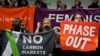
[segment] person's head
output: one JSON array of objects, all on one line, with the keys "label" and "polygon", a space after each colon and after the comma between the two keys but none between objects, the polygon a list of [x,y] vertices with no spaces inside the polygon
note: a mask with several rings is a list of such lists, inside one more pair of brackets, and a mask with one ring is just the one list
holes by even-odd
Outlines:
[{"label": "person's head", "polygon": [[93,5],[94,4],[97,4],[98,2],[98,0],[92,0]]},{"label": "person's head", "polygon": [[57,7],[58,9],[61,5],[61,1],[59,0],[57,2]]},{"label": "person's head", "polygon": [[21,22],[20,18],[14,18],[12,22],[12,27],[20,27],[21,26]]},{"label": "person's head", "polygon": [[39,8],[41,7],[41,2],[39,1],[35,1],[35,5],[38,9]]},{"label": "person's head", "polygon": [[44,30],[51,30],[51,20],[48,18],[44,18],[43,21],[43,25],[42,26]]},{"label": "person's head", "polygon": [[62,10],[67,8],[66,4],[61,4],[61,8]]},{"label": "person's head", "polygon": [[44,2],[44,0],[38,0],[36,1]]},{"label": "person's head", "polygon": [[28,1],[27,0],[23,0],[21,1],[22,5],[23,6],[27,6],[28,5]]},{"label": "person's head", "polygon": [[77,12],[73,15],[72,20],[72,21],[79,22],[83,22],[84,20],[84,18],[82,14],[83,13]]},{"label": "person's head", "polygon": [[81,1],[79,0],[75,0],[75,6],[81,6]]}]

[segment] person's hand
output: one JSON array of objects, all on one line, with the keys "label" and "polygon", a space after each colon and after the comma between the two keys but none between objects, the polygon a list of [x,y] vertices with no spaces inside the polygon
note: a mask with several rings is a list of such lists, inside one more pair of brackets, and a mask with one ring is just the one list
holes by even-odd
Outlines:
[{"label": "person's hand", "polygon": [[56,29],[54,30],[57,35],[59,35],[59,31]]},{"label": "person's hand", "polygon": [[24,28],[26,28],[24,24],[22,23],[21,22],[21,27]]},{"label": "person's hand", "polygon": [[41,25],[41,22],[37,22],[37,27],[35,31],[35,33],[38,33]]},{"label": "person's hand", "polygon": [[41,24],[41,22],[38,22],[37,24],[37,28],[40,28]]}]

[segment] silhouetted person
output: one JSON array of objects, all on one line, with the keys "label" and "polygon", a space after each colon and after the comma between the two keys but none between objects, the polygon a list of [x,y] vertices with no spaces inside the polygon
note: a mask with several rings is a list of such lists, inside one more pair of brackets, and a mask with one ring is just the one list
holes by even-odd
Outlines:
[{"label": "silhouetted person", "polygon": [[12,26],[11,30],[14,31],[26,33],[29,32],[25,27],[26,26],[22,25],[20,18],[14,18],[12,22]]},{"label": "silhouetted person", "polygon": [[71,8],[83,8],[81,5],[81,1],[79,0],[75,0],[75,5]]},{"label": "silhouetted person", "polygon": [[89,8],[99,8],[98,1],[99,0],[92,0],[92,4],[87,7]]},{"label": "silhouetted person", "polygon": [[39,1],[35,1],[35,7],[37,8],[41,8],[41,2]]},{"label": "silhouetted person", "polygon": [[40,6],[40,8],[47,8],[47,4],[43,2],[45,1],[42,0],[36,0],[35,3],[37,3],[37,1]]},{"label": "silhouetted person", "polygon": [[28,1],[26,0],[18,0],[18,4],[17,7],[21,7],[28,6]]},{"label": "silhouetted person", "polygon": [[62,10],[66,10],[67,6],[66,4],[61,4],[60,9]]},{"label": "silhouetted person", "polygon": [[62,2],[60,0],[58,0],[56,4],[56,6],[57,8],[55,9],[60,9]]}]

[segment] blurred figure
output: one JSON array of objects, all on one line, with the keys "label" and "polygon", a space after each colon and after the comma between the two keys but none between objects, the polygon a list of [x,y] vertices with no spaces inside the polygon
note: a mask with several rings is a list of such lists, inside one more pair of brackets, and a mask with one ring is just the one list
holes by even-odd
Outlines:
[{"label": "blurred figure", "polygon": [[26,0],[18,0],[18,4],[17,7],[21,7],[28,6],[28,1]]},{"label": "blurred figure", "polygon": [[41,2],[39,1],[35,1],[35,7],[40,8],[41,8]]},{"label": "blurred figure", "polygon": [[13,7],[17,7],[15,5],[17,2],[17,0],[7,0],[7,1],[9,5],[7,6],[12,8]]},{"label": "blurred figure", "polygon": [[[62,56],[100,56],[99,53],[100,49],[99,51],[99,46],[98,49],[94,51],[95,50],[86,52],[76,51],[71,50],[69,51],[62,51]],[[73,15],[72,20],[72,21],[77,22],[86,22],[84,20],[84,16],[81,14],[83,13],[77,12]],[[99,34],[100,34],[100,33],[99,32]],[[99,37],[100,37],[100,36],[99,35]],[[100,40],[100,39],[99,38],[99,40]],[[99,41],[99,43],[100,43],[100,42]]]},{"label": "blurred figure", "polygon": [[[87,56],[89,55],[85,55],[83,52],[71,50],[64,50],[63,52],[62,50],[62,55],[60,56]],[[83,13],[77,12],[75,13],[74,14],[72,18],[72,21],[77,22],[84,22],[84,18],[82,14]]]},{"label": "blurred figure", "polygon": [[47,8],[47,4],[43,2],[45,1],[43,0],[36,0],[35,2],[35,6],[41,8]]},{"label": "blurred figure", "polygon": [[0,7],[1,7],[5,8],[9,6],[7,0],[1,0],[1,2]]},{"label": "blurred figure", "polygon": [[84,22],[84,18],[82,14],[79,12],[78,12],[74,14],[72,18],[72,21],[79,22]]},{"label": "blurred figure", "polygon": [[82,1],[78,0],[73,1],[75,2],[75,5],[71,8],[84,8],[81,6],[81,2]]},{"label": "blurred figure", "polygon": [[92,4],[87,7],[89,8],[99,8],[98,1],[99,0],[92,0]]},{"label": "blurred figure", "polygon": [[[42,23],[40,22],[37,23],[37,27],[35,33],[42,32],[46,32],[52,30],[53,30],[51,26],[51,20],[48,18],[44,18]],[[60,49],[55,47],[53,54],[53,56],[59,56],[61,52],[60,53]],[[55,42],[57,43],[57,41],[59,37],[58,38],[58,33],[57,29],[55,30],[54,30],[57,35]]]},{"label": "blurred figure", "polygon": [[12,26],[11,30],[14,31],[20,32],[24,33],[29,32],[26,28],[21,22],[20,18],[14,18],[12,22]]},{"label": "blurred figure", "polygon": [[66,4],[61,4],[60,8],[62,9],[60,10],[66,10],[67,6]]},{"label": "blurred figure", "polygon": [[61,5],[62,2],[59,0],[58,0],[56,4],[57,8],[55,9],[60,9]]},{"label": "blurred figure", "polygon": [[[37,23],[37,27],[35,33],[38,33],[38,32],[45,32],[53,29],[51,28],[51,20],[47,18],[45,18],[43,19],[42,26],[41,26],[41,22],[39,22]],[[41,28],[42,27],[42,28]]]},{"label": "blurred figure", "polygon": [[43,1],[45,0],[39,0],[41,3],[41,8],[47,8],[47,4]]}]

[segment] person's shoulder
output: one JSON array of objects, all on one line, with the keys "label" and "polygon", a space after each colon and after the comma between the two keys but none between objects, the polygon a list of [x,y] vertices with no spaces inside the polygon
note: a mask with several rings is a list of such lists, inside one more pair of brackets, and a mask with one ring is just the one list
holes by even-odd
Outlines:
[{"label": "person's shoulder", "polygon": [[47,4],[43,2],[42,1],[42,6],[43,8],[47,8]]},{"label": "person's shoulder", "polygon": [[74,6],[72,6],[72,8],[77,8]]},{"label": "person's shoulder", "polygon": [[93,5],[89,5],[88,8],[91,8],[92,6]]}]

